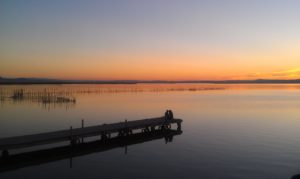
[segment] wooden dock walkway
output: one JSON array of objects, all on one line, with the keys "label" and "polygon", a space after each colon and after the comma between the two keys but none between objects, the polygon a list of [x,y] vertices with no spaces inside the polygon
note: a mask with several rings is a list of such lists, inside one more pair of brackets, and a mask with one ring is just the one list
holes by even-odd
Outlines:
[{"label": "wooden dock walkway", "polygon": [[8,156],[8,150],[23,148],[28,147],[32,147],[38,145],[48,144],[66,141],[70,141],[73,146],[79,143],[83,142],[83,138],[87,137],[91,137],[95,136],[100,135],[102,140],[109,139],[111,135],[115,133],[119,136],[127,136],[133,134],[133,130],[142,130],[142,132],[148,132],[153,131],[158,128],[162,130],[170,128],[171,124],[177,124],[177,128],[181,130],[182,119],[172,119],[166,120],[165,117],[159,117],[157,118],[153,118],[140,120],[130,121],[108,124],[104,124],[96,126],[85,127],[72,129],[72,126],[70,129],[44,133],[29,135],[20,136],[4,138],[0,138],[0,149],[2,152],[2,157]]},{"label": "wooden dock walkway", "polygon": [[0,158],[0,173],[1,173],[25,167],[44,164],[61,160],[70,159],[70,168],[72,168],[72,162],[74,158],[95,153],[99,153],[107,151],[118,148],[124,148],[124,154],[127,154],[128,147],[139,144],[147,142],[161,139],[165,139],[166,143],[172,142],[173,137],[182,134],[182,131],[177,129],[178,130],[171,129],[163,130],[156,129],[155,131],[147,132],[140,132],[127,136],[120,137],[120,136],[113,137],[104,141],[100,140],[93,141],[89,142],[81,143],[77,145],[73,146],[68,145],[51,148],[28,152],[21,153],[12,155],[6,158]]}]

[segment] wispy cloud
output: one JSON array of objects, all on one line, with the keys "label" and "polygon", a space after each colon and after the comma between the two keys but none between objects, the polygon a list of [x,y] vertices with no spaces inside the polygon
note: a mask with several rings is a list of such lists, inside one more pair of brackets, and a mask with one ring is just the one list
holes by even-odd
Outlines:
[{"label": "wispy cloud", "polygon": [[282,70],[271,72],[266,73],[258,72],[252,73],[247,75],[246,78],[255,79],[300,79],[300,68],[292,68],[290,69]]},{"label": "wispy cloud", "polygon": [[290,78],[300,78],[300,68],[295,68],[291,69],[285,70],[273,72],[271,75],[274,77]]}]

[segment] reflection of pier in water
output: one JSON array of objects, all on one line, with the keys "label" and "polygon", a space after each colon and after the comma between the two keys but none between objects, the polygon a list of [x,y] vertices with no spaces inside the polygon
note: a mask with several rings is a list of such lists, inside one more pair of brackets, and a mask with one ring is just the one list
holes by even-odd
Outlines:
[{"label": "reflection of pier in water", "polygon": [[182,134],[180,127],[176,130],[171,129],[167,129],[161,130],[162,129],[157,129],[153,131],[145,131],[138,133],[133,134],[126,136],[118,136],[108,139],[103,138],[100,140],[90,142],[82,143],[75,145],[70,145],[48,149],[18,154],[9,156],[10,157],[0,159],[0,172],[4,172],[21,168],[28,166],[38,165],[40,164],[52,162],[65,159],[70,159],[70,167],[72,167],[72,158],[89,154],[103,152],[117,148],[124,147],[125,151],[125,154],[127,154],[127,147],[133,145],[151,141],[160,139],[164,139],[166,143],[172,142],[173,136]]}]

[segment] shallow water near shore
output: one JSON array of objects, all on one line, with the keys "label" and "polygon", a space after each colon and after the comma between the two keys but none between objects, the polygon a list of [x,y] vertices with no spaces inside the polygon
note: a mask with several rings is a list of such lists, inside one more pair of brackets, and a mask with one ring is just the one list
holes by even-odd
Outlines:
[{"label": "shallow water near shore", "polygon": [[[80,127],[83,118],[86,126],[117,122],[126,120],[135,120],[162,116],[166,109],[172,109],[176,118],[183,119],[182,128],[183,134],[174,136],[172,142],[166,143],[164,139],[153,140],[127,147],[127,154],[123,153],[125,149],[121,147],[102,152],[97,152],[72,158],[72,163],[70,167],[70,159],[59,160],[0,173],[0,178],[127,178],[250,178],[270,178],[274,179],[290,178],[300,172],[300,84],[255,84],[251,85],[209,84],[136,84],[132,85],[24,85],[0,86],[0,138],[21,135],[31,134],[71,128],[69,126]],[[20,98],[12,98],[14,91],[22,89],[25,91]],[[47,96],[51,100],[41,100]],[[13,155],[19,151],[11,151]],[[68,99],[75,99],[72,103]]]}]

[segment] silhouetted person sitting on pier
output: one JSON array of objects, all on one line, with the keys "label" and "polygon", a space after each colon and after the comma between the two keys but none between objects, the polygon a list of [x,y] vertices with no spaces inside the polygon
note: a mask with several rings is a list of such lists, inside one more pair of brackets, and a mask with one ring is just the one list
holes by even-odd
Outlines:
[{"label": "silhouetted person sitting on pier", "polygon": [[167,110],[165,113],[165,120],[168,121],[173,119],[173,112],[171,110]]},{"label": "silhouetted person sitting on pier", "polygon": [[165,121],[168,121],[169,112],[168,111],[170,110],[166,110],[165,115]]},{"label": "silhouetted person sitting on pier", "polygon": [[172,110],[169,110],[169,115],[170,119],[168,120],[172,120],[173,118],[173,114]]}]

